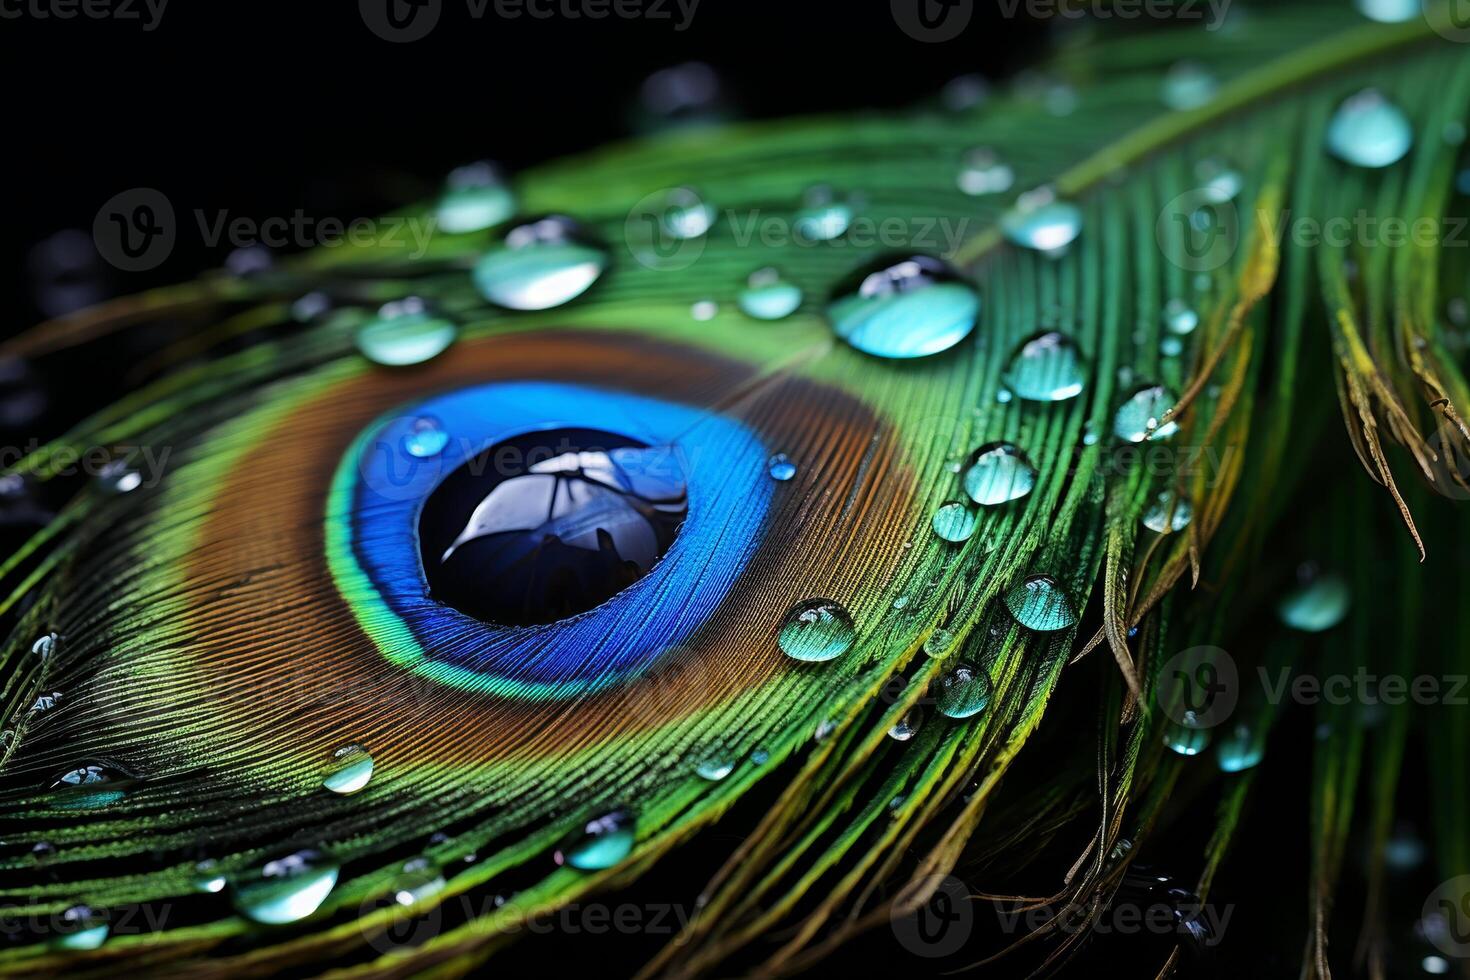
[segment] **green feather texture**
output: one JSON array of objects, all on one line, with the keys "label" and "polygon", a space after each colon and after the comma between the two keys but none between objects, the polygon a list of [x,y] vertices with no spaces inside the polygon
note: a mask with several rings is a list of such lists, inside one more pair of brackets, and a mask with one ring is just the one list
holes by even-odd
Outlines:
[{"label": "green feather texture", "polygon": [[[1063,968],[1121,905],[1169,892],[1170,926],[1140,976],[1189,970],[1198,946],[1231,945],[1201,921],[1221,887],[1283,896],[1274,974],[1397,976],[1405,957],[1470,955],[1466,712],[1449,698],[1327,697],[1328,678],[1460,678],[1470,671],[1470,606],[1463,599],[1470,395],[1465,381],[1470,37],[1437,3],[1385,24],[1347,1],[1240,4],[1216,29],[1137,29],[1112,21],[1066,36],[1056,56],[974,106],[725,125],[647,137],[498,181],[484,174],[386,220],[437,228],[420,255],[399,238],[307,253],[250,276],[216,275],[112,303],[20,335],[4,352],[42,361],[156,327],[174,339],[132,370],[132,392],[9,469],[4,492],[61,499],[54,516],[0,565],[0,609],[10,633],[0,653],[0,904],[19,925],[0,950],[4,974],[256,975],[280,972],[429,977],[546,962],[560,953],[544,925],[570,910],[669,903],[677,914],[606,947],[606,970],[649,978],[795,974],[874,946],[932,954],[909,925],[941,896],[966,909],[1025,909],[1024,928],[969,929],[946,964],[1005,973]],[[493,634],[424,600],[418,540],[430,541],[428,488],[450,485],[435,437],[475,442],[455,394],[485,388],[532,431],[556,424],[608,431],[626,407],[677,452],[688,481],[687,518],[663,560],[621,595]],[[429,472],[374,484],[374,455],[385,432],[407,432]],[[1406,894],[1394,868],[1406,819],[1432,844],[1425,888]],[[1267,812],[1301,870],[1267,870],[1245,828]],[[100,448],[112,462],[86,486],[67,483],[69,463]],[[1319,682],[1324,697],[1282,693],[1277,678]],[[576,389],[576,412],[546,393]]]}]

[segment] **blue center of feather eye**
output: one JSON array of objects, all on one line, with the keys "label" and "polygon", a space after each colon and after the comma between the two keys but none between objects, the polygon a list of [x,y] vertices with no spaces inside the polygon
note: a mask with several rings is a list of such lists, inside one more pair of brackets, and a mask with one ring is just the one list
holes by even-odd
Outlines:
[{"label": "blue center of feather eye", "polygon": [[327,510],[327,561],[340,592],[382,655],[401,668],[458,688],[538,701],[572,697],[636,679],[706,624],[759,547],[774,485],[766,471],[771,451],[750,429],[734,419],[693,406],[578,385],[529,381],[492,383],[448,392],[403,408],[367,427],[339,464]]}]

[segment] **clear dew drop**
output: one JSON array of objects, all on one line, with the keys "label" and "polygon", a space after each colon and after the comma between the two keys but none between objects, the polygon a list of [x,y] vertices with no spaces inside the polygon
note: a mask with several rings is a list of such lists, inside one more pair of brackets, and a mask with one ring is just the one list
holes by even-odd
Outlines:
[{"label": "clear dew drop", "polygon": [[396,904],[406,907],[416,905],[432,897],[442,891],[447,884],[439,865],[426,856],[420,855],[409,859],[402,866],[393,883],[393,897]]},{"label": "clear dew drop", "polygon": [[1148,385],[1140,388],[1130,395],[1118,409],[1114,418],[1114,432],[1117,437],[1129,442],[1160,441],[1167,439],[1178,431],[1178,423],[1173,420],[1160,424],[1164,415],[1178,400],[1168,389],[1161,385]]},{"label": "clear dew drop", "polygon": [[713,225],[717,214],[716,209],[708,203],[694,190],[688,187],[678,187],[670,190],[664,197],[660,223],[669,236],[679,240],[690,240],[705,236]]},{"label": "clear dew drop", "polygon": [[797,475],[798,469],[795,463],[784,453],[778,453],[770,457],[767,463],[768,475],[774,480],[781,482],[786,482],[791,480]]},{"label": "clear dew drop", "polygon": [[1182,756],[1196,756],[1207,748],[1212,737],[1209,729],[1198,726],[1193,712],[1185,712],[1182,723],[1170,721],[1165,727],[1162,738],[1166,747]]},{"label": "clear dew drop", "polygon": [[330,772],[321,782],[326,789],[341,795],[348,795],[356,793],[365,788],[373,775],[374,759],[361,745],[347,744],[336,749],[333,753],[329,764]]},{"label": "clear dew drop", "polygon": [[129,775],[109,766],[98,764],[84,764],[61,774],[52,781],[48,789],[48,801],[57,808],[71,810],[82,810],[102,808],[124,800],[134,782]]},{"label": "clear dew drop", "polygon": [[976,147],[966,152],[957,179],[958,188],[968,195],[981,196],[1006,192],[1013,186],[1015,178],[1013,169],[1001,160],[994,150],[987,147]]},{"label": "clear dew drop", "polygon": [[1072,243],[1080,233],[1082,225],[1082,212],[1076,205],[1056,198],[1054,192],[1046,187],[1022,195],[1013,207],[1001,217],[1001,229],[1006,238],[1016,245],[1048,253],[1058,252]]},{"label": "clear dew drop", "polygon": [[700,762],[696,767],[696,774],[706,780],[714,782],[723,780],[733,772],[736,764],[734,760],[721,757],[716,757]]},{"label": "clear dew drop", "polygon": [[1045,632],[1061,630],[1072,626],[1078,621],[1078,617],[1066,592],[1056,580],[1047,575],[1032,575],[1009,590],[1005,596],[1006,607],[1019,624],[1034,631]]},{"label": "clear dew drop", "polygon": [[718,303],[712,300],[700,300],[692,304],[690,310],[691,316],[695,321],[706,322],[713,319],[719,312]]},{"label": "clear dew drop", "polygon": [[1177,357],[1182,353],[1184,345],[1182,339],[1176,336],[1169,336],[1164,338],[1160,342],[1160,353],[1166,357]]},{"label": "clear dew drop", "polygon": [[1347,163],[1366,168],[1383,168],[1398,162],[1408,153],[1413,143],[1413,129],[1407,117],[1378,90],[1366,89],[1346,99],[1335,112],[1327,127],[1325,144],[1331,153]]},{"label": "clear dew drop", "polygon": [[1147,528],[1158,533],[1176,532],[1186,528],[1192,519],[1192,507],[1189,501],[1170,492],[1165,491],[1160,493],[1143,515],[1142,522]]},{"label": "clear dew drop", "polygon": [[327,851],[307,848],[269,861],[234,878],[231,884],[232,900],[237,911],[255,922],[273,925],[296,922],[314,913],[326,899],[337,882],[341,863]]},{"label": "clear dew drop", "polygon": [[917,358],[937,354],[953,347],[972,332],[981,307],[979,293],[945,262],[927,255],[889,256],[863,268],[838,287],[825,311],[835,333],[854,348],[874,356],[893,359]]},{"label": "clear dew drop", "polygon": [[392,367],[416,365],[429,361],[449,348],[458,336],[458,327],[453,321],[432,313],[422,299],[414,296],[383,305],[376,317],[360,327],[355,336],[356,345],[363,355],[376,364]]},{"label": "clear dew drop", "polygon": [[1206,203],[1218,205],[1227,203],[1235,199],[1243,189],[1244,181],[1240,173],[1223,160],[1216,157],[1209,157],[1195,164],[1195,176],[1200,181]]},{"label": "clear dew drop", "polygon": [[825,719],[819,723],[814,731],[813,737],[815,742],[823,742],[831,736],[837,729],[837,722],[831,719]]},{"label": "clear dew drop", "polygon": [[954,644],[955,636],[951,631],[937,627],[925,640],[923,644],[923,651],[928,657],[941,658],[947,654]]},{"label": "clear dew drop", "polygon": [[1259,764],[1264,756],[1264,746],[1259,744],[1254,731],[1246,724],[1240,723],[1233,726],[1230,731],[1217,743],[1216,750],[1218,767],[1224,773],[1235,773],[1247,770]]},{"label": "clear dew drop", "polygon": [[942,678],[936,702],[936,710],[949,718],[964,719],[979,714],[989,705],[991,698],[991,683],[985,671],[973,666],[961,664]]},{"label": "clear dew drop", "polygon": [[499,169],[490,162],[482,161],[457,168],[451,172],[435,209],[435,218],[438,229],[451,234],[462,234],[486,230],[511,218],[516,209],[516,199]]},{"label": "clear dew drop", "polygon": [[853,208],[850,202],[839,198],[833,190],[825,185],[817,185],[804,192],[801,208],[794,214],[793,225],[795,234],[800,238],[811,242],[828,241],[838,238],[846,232],[854,216]]},{"label": "clear dew drop", "polygon": [[630,810],[618,809],[588,821],[554,853],[555,863],[586,871],[596,871],[611,868],[625,859],[632,850],[636,840],[636,819]]},{"label": "clear dew drop", "polygon": [[1162,315],[1164,325],[1172,334],[1185,335],[1192,333],[1197,327],[1199,323],[1199,314],[1184,301],[1176,298],[1170,300],[1165,304]]},{"label": "clear dew drop", "polygon": [[758,766],[763,765],[770,760],[770,752],[763,748],[758,748],[753,750],[750,756],[750,762],[754,765]]},{"label": "clear dew drop", "polygon": [[833,600],[822,598],[812,598],[799,603],[790,610],[778,634],[778,644],[783,652],[794,659],[807,662],[820,662],[833,659],[848,651],[856,640],[856,630],[851,616],[843,606]]},{"label": "clear dew drop", "polygon": [[931,524],[936,535],[947,542],[958,543],[968,540],[973,534],[978,522],[976,514],[967,504],[956,501],[945,502],[938,508],[932,517]]},{"label": "clear dew drop", "polygon": [[61,915],[56,934],[49,943],[52,949],[71,951],[94,950],[102,946],[110,934],[110,924],[105,913],[100,913],[85,905],[76,905],[66,909]]},{"label": "clear dew drop", "polygon": [[473,271],[475,285],[484,298],[497,305],[513,310],[546,310],[562,305],[581,295],[599,279],[608,265],[608,252],[574,221],[564,216],[553,215],[527,221],[511,229],[501,244],[492,248],[477,263]]},{"label": "clear dew drop", "polygon": [[403,437],[403,449],[407,454],[416,458],[430,458],[438,455],[449,443],[449,435],[442,427],[438,420],[431,417],[422,417],[414,420],[410,432]]},{"label": "clear dew drop", "polygon": [[1070,337],[1055,331],[1046,331],[1034,335],[1021,342],[1009,361],[1004,377],[1007,388],[1018,397],[1031,401],[1050,402],[1067,400],[1080,394],[1085,384],[1085,365],[1077,345]]},{"label": "clear dew drop", "polygon": [[1351,603],[1351,592],[1346,580],[1335,572],[1325,572],[1309,562],[1298,569],[1296,583],[1280,599],[1277,605],[1278,615],[1287,626],[1305,632],[1321,632],[1335,627],[1347,616]]},{"label": "clear dew drop", "polygon": [[981,447],[972,454],[963,478],[965,492],[975,503],[984,506],[994,506],[1025,497],[1033,490],[1037,477],[1037,471],[1023,451],[1011,443],[992,443]]},{"label": "clear dew drop", "polygon": [[116,495],[127,494],[139,488],[143,482],[143,474],[123,459],[113,459],[105,463],[97,472],[97,482],[104,492]]},{"label": "clear dew drop", "polygon": [[768,268],[756,271],[748,278],[747,285],[738,295],[737,303],[742,312],[755,319],[771,321],[778,320],[790,315],[798,309],[803,299],[803,293],[799,287],[782,279],[776,270]]},{"label": "clear dew drop", "polygon": [[888,737],[901,742],[911,740],[918,732],[922,726],[923,718],[923,710],[918,706],[913,706],[888,730]]},{"label": "clear dew drop", "polygon": [[1198,108],[1209,103],[1218,91],[1219,84],[1214,74],[1198,62],[1186,60],[1175,63],[1169,68],[1164,78],[1162,95],[1166,106],[1176,110],[1188,110]]},{"label": "clear dew drop", "polygon": [[1393,24],[1409,22],[1421,15],[1423,0],[1356,0],[1356,7],[1364,16],[1376,22]]},{"label": "clear dew drop", "polygon": [[191,881],[191,886],[196,892],[210,894],[222,892],[228,884],[227,878],[219,868],[216,861],[212,859],[205,859],[196,863]]}]

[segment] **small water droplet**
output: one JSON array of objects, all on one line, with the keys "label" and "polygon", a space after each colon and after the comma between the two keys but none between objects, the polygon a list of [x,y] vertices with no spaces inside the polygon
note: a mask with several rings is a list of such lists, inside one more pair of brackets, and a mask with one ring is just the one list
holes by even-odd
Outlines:
[{"label": "small water droplet", "polygon": [[216,861],[212,859],[205,859],[196,863],[191,884],[194,890],[201,893],[218,893],[224,890],[227,884],[227,878],[219,869]]},{"label": "small water droplet", "polygon": [[933,515],[931,522],[935,534],[945,541],[956,543],[968,540],[973,534],[978,522],[975,512],[966,504],[956,501],[951,501],[940,506]]},{"label": "small water droplet", "polygon": [[717,215],[716,209],[702,198],[699,193],[687,186],[670,189],[664,196],[661,223],[667,233],[672,237],[679,240],[696,239],[706,234],[713,225]]},{"label": "small water droplet", "polygon": [[572,219],[557,214],[518,224],[506,234],[504,242],[488,251],[474,267],[473,277],[478,290],[490,302],[513,310],[546,310],[565,304],[585,292],[605,272],[608,262],[607,251]]},{"label": "small water droplet", "polygon": [[30,849],[30,854],[31,860],[37,864],[45,864],[56,855],[56,849],[54,845],[47,841],[39,841],[32,845]]},{"label": "small water droplet", "polygon": [[124,799],[134,782],[131,777],[117,769],[99,764],[84,764],[57,776],[49,786],[48,801],[56,807],[69,810],[102,808]]},{"label": "small water droplet", "polygon": [[936,709],[945,716],[956,719],[965,719],[978,714],[988,707],[991,697],[991,683],[985,671],[969,665],[961,664],[942,678],[940,682],[940,689],[936,702]]},{"label": "small water droplet", "polygon": [[1050,402],[1067,400],[1080,394],[1085,385],[1085,365],[1075,342],[1064,334],[1054,331],[1046,331],[1034,335],[1021,342],[1012,356],[1004,377],[1007,388],[1021,398],[1033,401]]},{"label": "small water droplet", "polygon": [[417,458],[429,458],[437,455],[448,445],[449,435],[442,427],[436,418],[422,417],[414,420],[410,432],[403,437],[403,448],[406,453]]},{"label": "small water droplet", "polygon": [[1142,522],[1150,530],[1161,533],[1177,532],[1188,526],[1192,518],[1192,507],[1189,501],[1183,498],[1176,499],[1173,493],[1166,491],[1160,493],[1155,501],[1143,515]]},{"label": "small water droplet", "polygon": [[910,708],[888,731],[888,736],[897,741],[907,741],[913,738],[922,726],[923,714],[922,708],[916,705]]},{"label": "small water droplet", "polygon": [[964,476],[964,487],[967,494],[975,503],[985,506],[994,506],[1024,497],[1033,490],[1038,473],[1022,450],[1010,443],[996,442],[980,447],[972,455]]},{"label": "small water droplet", "polygon": [[1356,0],[1356,6],[1363,15],[1379,23],[1403,23],[1413,20],[1421,14],[1423,0]]},{"label": "small water droplet", "polygon": [[691,305],[691,315],[694,320],[703,322],[711,320],[718,315],[719,307],[714,300],[700,300]]},{"label": "small water droplet", "polygon": [[928,656],[938,658],[945,656],[953,645],[955,641],[954,634],[948,630],[937,628],[924,640],[923,651]]},{"label": "small water droplet", "polygon": [[42,715],[57,708],[63,700],[63,693],[59,691],[39,694],[30,707],[31,714]]},{"label": "small water droplet", "polygon": [[746,288],[741,291],[737,299],[740,309],[747,315],[759,320],[780,320],[798,309],[803,299],[803,292],[795,284],[782,280],[776,270],[768,268],[757,271],[749,277]]},{"label": "small water droplet", "polygon": [[343,795],[349,795],[360,791],[368,784],[373,773],[374,759],[361,745],[349,744],[335,749],[330,762],[331,772],[323,779],[322,785],[330,791]]},{"label": "small water droplet", "polygon": [[508,220],[515,212],[516,200],[499,169],[487,160],[456,168],[450,173],[444,190],[437,203],[435,212],[437,227],[444,232],[455,234],[483,231]]},{"label": "small water droplet", "polygon": [[554,856],[556,863],[585,871],[596,871],[611,868],[626,858],[632,850],[636,840],[636,820],[631,811],[618,809],[588,821],[557,850]]},{"label": "small water droplet", "polygon": [[1347,163],[1366,168],[1382,168],[1396,163],[1408,153],[1413,143],[1413,128],[1404,113],[1375,89],[1367,89],[1346,99],[1336,111],[1327,127],[1326,142],[1330,152]]},{"label": "small water droplet", "polygon": [[759,748],[751,752],[750,759],[751,763],[758,766],[766,763],[770,758],[770,754],[767,750]]},{"label": "small water droplet", "polygon": [[834,240],[846,232],[853,218],[853,208],[849,202],[839,199],[831,188],[825,185],[817,185],[807,190],[803,195],[802,206],[795,214],[793,223],[795,232],[799,238],[812,242]]},{"label": "small water droplet", "polygon": [[1046,632],[1065,629],[1075,624],[1078,618],[1065,591],[1055,579],[1045,575],[1032,575],[1008,591],[1005,597],[1007,608],[1018,623],[1034,631]]},{"label": "small water droplet", "polygon": [[1166,726],[1162,736],[1165,745],[1174,752],[1184,756],[1195,756],[1202,752],[1210,743],[1211,734],[1207,728],[1199,727],[1194,712],[1186,711],[1183,716],[1182,723],[1170,721]]},{"label": "small water droplet", "polygon": [[835,732],[837,728],[837,723],[831,719],[824,719],[816,728],[814,732],[814,740],[818,742],[823,742]]},{"label": "small water droplet", "polygon": [[795,659],[808,662],[818,662],[830,660],[848,651],[856,640],[856,631],[851,616],[843,606],[833,600],[822,598],[812,598],[799,603],[790,610],[778,634],[778,644],[785,653]]},{"label": "small water droplet", "polygon": [[1012,399],[1014,397],[1012,392],[1004,387],[997,390],[996,401],[1002,404],[1009,403]]},{"label": "small water droplet", "polygon": [[976,290],[945,262],[925,255],[887,256],[861,269],[837,288],[825,312],[836,334],[858,350],[878,357],[904,359],[933,355],[952,348],[972,332],[980,309],[980,297]]},{"label": "small water droplet", "polygon": [[1241,723],[1235,725],[1231,730],[1217,745],[1217,762],[1221,772],[1232,773],[1244,771],[1258,765],[1263,758],[1264,746],[1258,744],[1255,734],[1250,726]]},{"label": "small water droplet", "polygon": [[1206,68],[1197,62],[1185,60],[1175,63],[1166,73],[1163,85],[1163,100],[1168,107],[1180,111],[1198,108],[1212,101],[1218,89],[1218,79]]},{"label": "small water droplet", "polygon": [[393,367],[416,365],[430,360],[449,348],[458,336],[458,326],[449,319],[434,315],[419,297],[408,298],[383,305],[376,317],[359,328],[355,337],[357,347],[365,357],[377,364]]},{"label": "small water droplet", "polygon": [[1016,245],[1049,253],[1058,252],[1072,243],[1080,233],[1082,224],[1082,212],[1076,205],[1056,198],[1054,192],[1047,187],[1023,194],[1013,207],[1001,218],[1001,228],[1006,238]]},{"label": "small water droplet", "polygon": [[1351,604],[1351,591],[1345,579],[1333,572],[1323,572],[1314,564],[1308,563],[1298,568],[1296,584],[1283,595],[1277,606],[1279,616],[1287,626],[1305,632],[1321,632],[1337,626],[1346,616]]},{"label": "small water droplet", "polygon": [[428,857],[420,855],[409,859],[403,865],[393,884],[394,901],[401,906],[407,907],[415,905],[428,899],[442,891],[446,884],[441,868]]},{"label": "small water droplet", "polygon": [[910,601],[908,596],[900,596],[893,599],[892,608],[896,611],[901,611],[908,607]]},{"label": "small water droplet", "polygon": [[985,77],[977,73],[968,73],[953,78],[944,85],[940,93],[940,100],[946,109],[953,112],[961,112],[977,107],[989,97],[990,86]]},{"label": "small water droplet", "polygon": [[718,757],[705,760],[697,765],[696,772],[701,778],[710,781],[720,781],[727,777],[735,769],[735,760]]},{"label": "small water droplet", "polygon": [[308,848],[269,861],[234,878],[231,883],[232,899],[237,911],[256,922],[275,925],[296,922],[314,913],[323,903],[337,882],[340,865],[336,858],[327,852]]},{"label": "small water droplet", "polygon": [[[1235,199],[1243,189],[1244,181],[1240,173],[1223,160],[1215,157],[1208,157],[1195,164],[1195,177],[1201,181],[1206,204],[1219,205],[1227,203]],[[1210,227],[1208,215],[1203,215],[1197,220],[1206,222],[1205,228],[1200,228],[1192,217],[1192,224],[1196,224],[1196,230],[1207,231]]]},{"label": "small water droplet", "polygon": [[1168,357],[1177,357],[1183,352],[1183,341],[1178,336],[1167,336],[1160,341],[1160,351],[1163,356]]},{"label": "small water droplet", "polygon": [[74,905],[63,912],[55,935],[49,944],[52,949],[74,951],[94,950],[103,945],[110,933],[110,925],[105,913],[100,913],[85,905]]},{"label": "small water droplet", "polygon": [[1001,160],[995,151],[987,147],[977,147],[966,152],[956,181],[961,191],[972,196],[980,196],[1006,192],[1012,187],[1015,177],[1012,168]]},{"label": "small water droplet", "polygon": [[1163,321],[1167,329],[1174,334],[1186,335],[1194,331],[1199,323],[1199,315],[1186,303],[1180,299],[1171,299],[1165,304],[1163,312]]},{"label": "small water droplet", "polygon": [[797,475],[798,469],[795,463],[784,453],[778,453],[770,457],[767,464],[768,473],[772,479],[781,482],[788,482]]},{"label": "small water droplet", "polygon": [[1118,438],[1134,443],[1166,440],[1178,431],[1177,421],[1161,422],[1165,413],[1172,408],[1177,400],[1170,390],[1161,385],[1147,385],[1133,392],[1118,409],[1114,419],[1114,431]]}]

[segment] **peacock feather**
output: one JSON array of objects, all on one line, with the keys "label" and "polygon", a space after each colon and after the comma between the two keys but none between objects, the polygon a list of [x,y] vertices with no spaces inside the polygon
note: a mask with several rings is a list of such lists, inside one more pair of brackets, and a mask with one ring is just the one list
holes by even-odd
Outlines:
[{"label": "peacock feather", "polygon": [[[591,944],[607,970],[646,977],[795,973],[842,956],[895,955],[911,917],[942,895],[961,907],[1031,910],[1022,929],[976,924],[945,962],[1021,972],[1059,967],[1091,944],[1118,903],[1163,903],[1171,917],[1139,974],[1185,971],[1231,943],[1198,913],[1218,895],[1253,895],[1305,977],[1401,975],[1422,956],[1468,954],[1467,715],[1450,700],[1282,697],[1275,677],[1458,677],[1470,672],[1470,605],[1463,601],[1470,396],[1465,380],[1470,62],[1449,8],[1321,0],[1236,8],[1219,30],[1088,30],[1008,91],[971,107],[696,128],[642,139],[502,180],[478,171],[388,220],[438,222],[425,254],[407,257],[401,239],[309,253],[248,276],[216,274],[55,321],[5,343],[4,355],[45,365],[150,329],[169,339],[159,354],[129,366],[130,393],[5,471],[5,506],[31,526],[1,565],[0,899],[16,923],[0,953],[4,973],[460,975],[495,957],[517,970],[562,955],[543,923],[592,901],[669,902],[673,927]],[[1279,874],[1241,828],[1263,818],[1290,844],[1302,870]],[[1409,878],[1394,856],[1402,820],[1433,844]],[[1296,969],[1259,949],[1262,973]]]}]

